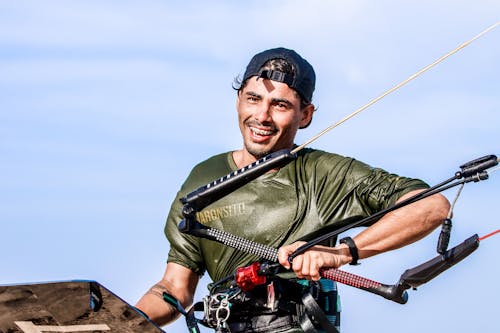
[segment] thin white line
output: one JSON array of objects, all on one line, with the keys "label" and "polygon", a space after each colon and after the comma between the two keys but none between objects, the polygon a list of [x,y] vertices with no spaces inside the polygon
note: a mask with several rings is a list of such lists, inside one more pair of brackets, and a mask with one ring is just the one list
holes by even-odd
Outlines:
[{"label": "thin white line", "polygon": [[344,118],[323,130],[301,145],[297,147],[290,152],[296,153],[318,139],[320,137],[341,124],[358,114],[396,90],[400,88],[436,65],[443,61],[450,56],[467,46],[474,41],[495,28],[500,24],[500,20],[477,35],[471,39],[463,43],[436,60],[432,63],[428,65],[398,84],[388,90],[379,96],[373,99],[369,102]]}]

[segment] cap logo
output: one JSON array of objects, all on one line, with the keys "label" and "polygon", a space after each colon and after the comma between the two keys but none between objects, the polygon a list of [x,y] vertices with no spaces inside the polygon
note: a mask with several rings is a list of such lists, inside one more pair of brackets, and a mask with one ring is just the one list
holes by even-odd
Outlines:
[{"label": "cap logo", "polygon": [[266,70],[260,70],[258,74],[258,78],[268,79],[271,80],[279,82],[285,83],[289,86],[291,86],[293,82],[293,76],[289,74],[280,71],[272,70],[264,69]]}]

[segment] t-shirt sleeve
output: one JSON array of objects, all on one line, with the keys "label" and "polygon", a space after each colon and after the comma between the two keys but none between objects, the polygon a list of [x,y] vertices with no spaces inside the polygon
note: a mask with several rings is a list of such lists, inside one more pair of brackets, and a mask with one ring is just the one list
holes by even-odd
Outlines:
[{"label": "t-shirt sleeve", "polygon": [[178,229],[178,225],[183,218],[182,215],[182,205],[179,200],[184,192],[180,190],[172,204],[166,223],[164,231],[170,245],[170,248],[167,262],[173,262],[188,268],[197,274],[202,275],[205,271],[205,266],[199,250],[199,241],[196,237],[181,233]]},{"label": "t-shirt sleeve", "polygon": [[400,197],[408,193],[415,190],[428,188],[429,187],[426,183],[419,179],[404,177],[389,173],[383,169],[377,168],[370,168],[368,173],[361,181],[356,190],[359,196],[365,200],[370,208],[372,213],[382,210],[394,205]]},{"label": "t-shirt sleeve", "polygon": [[222,153],[202,162],[194,167],[178,192],[168,215],[164,231],[167,238],[170,244],[170,249],[167,262],[174,262],[188,268],[201,276],[206,270],[206,264],[201,252],[200,238],[182,233],[178,229],[178,225],[183,218],[182,213],[182,204],[179,200],[192,191],[224,175],[228,174],[231,170],[227,162],[229,157],[228,153]]},{"label": "t-shirt sleeve", "polygon": [[321,218],[331,222],[354,217],[363,218],[394,205],[398,199],[407,193],[415,190],[428,188],[427,184],[421,180],[396,175],[379,168],[374,168],[364,163],[351,158],[340,159],[336,158],[330,159],[326,158],[318,162],[316,174],[315,193]]}]

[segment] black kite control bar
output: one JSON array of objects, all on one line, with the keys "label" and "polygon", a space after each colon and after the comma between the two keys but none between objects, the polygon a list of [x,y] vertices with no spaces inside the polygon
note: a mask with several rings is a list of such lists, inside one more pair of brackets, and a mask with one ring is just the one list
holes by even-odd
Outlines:
[{"label": "black kite control bar", "polygon": [[[360,289],[383,297],[387,299],[404,305],[408,301],[407,289],[415,288],[429,281],[438,275],[462,260],[477,249],[479,245],[479,239],[477,235],[474,235],[462,243],[440,255],[422,264],[407,270],[402,274],[397,284],[389,285],[374,281],[348,272],[333,268],[327,269],[323,269],[320,273],[322,277]],[[184,219],[179,225],[180,231],[194,236],[211,240],[247,253],[256,255],[274,263],[266,266],[261,270],[267,272],[274,271],[281,265],[277,264],[278,258],[278,250],[217,229],[206,226],[196,221],[186,222]]]},{"label": "black kite control bar", "polygon": [[[196,212],[213,202],[213,198],[219,199],[246,184],[250,179],[254,179],[267,172],[296,158],[296,156],[285,149],[254,164],[234,172],[192,192],[186,197],[181,199],[184,204],[183,212],[185,219],[180,222],[178,228],[181,232],[202,238],[209,239],[245,252],[257,255],[261,258],[274,262],[278,261],[278,250],[202,224],[196,220]],[[357,275],[336,269],[322,270],[321,275],[326,278],[364,290],[382,296],[387,299],[403,304],[407,301],[406,289],[414,288],[430,280],[463,259],[475,250],[479,245],[478,235],[474,235],[459,245],[447,251],[443,249],[442,254],[427,262],[404,272],[397,285],[387,285],[376,282]],[[488,179],[488,172],[485,170],[499,164],[499,159],[494,155],[487,155],[459,166],[461,170],[456,172],[454,176],[447,180],[399,203],[366,218],[351,223],[339,229],[313,239],[297,249],[289,258],[290,262],[296,256],[304,252],[308,249],[351,228],[376,220],[386,213],[457,185]],[[275,267],[280,267],[276,263]]]}]

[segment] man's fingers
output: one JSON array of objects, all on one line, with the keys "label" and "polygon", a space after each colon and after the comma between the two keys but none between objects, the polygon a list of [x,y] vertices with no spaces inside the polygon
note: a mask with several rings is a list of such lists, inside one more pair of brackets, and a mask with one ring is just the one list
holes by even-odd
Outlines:
[{"label": "man's fingers", "polygon": [[290,264],[288,260],[289,255],[294,252],[293,251],[290,247],[291,246],[284,246],[286,247],[281,247],[278,252],[278,260],[281,265],[288,269],[290,269]]},{"label": "man's fingers", "polygon": [[[312,263],[309,255],[305,254],[304,255],[300,257],[302,257],[301,267],[300,268],[300,273],[302,276],[307,278],[310,274],[310,267],[311,263]],[[298,269],[299,271],[299,268],[297,268]],[[295,267],[294,268],[295,270]]]},{"label": "man's fingers", "polygon": [[302,255],[298,256],[293,259],[292,268],[296,275],[300,278],[304,277],[303,276],[302,271],[303,266],[303,262],[304,256]]},{"label": "man's fingers", "polygon": [[292,268],[288,260],[289,256],[298,248],[306,242],[295,242],[295,243],[281,247],[278,251],[278,260],[281,265],[288,269]]}]

